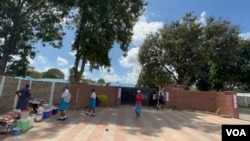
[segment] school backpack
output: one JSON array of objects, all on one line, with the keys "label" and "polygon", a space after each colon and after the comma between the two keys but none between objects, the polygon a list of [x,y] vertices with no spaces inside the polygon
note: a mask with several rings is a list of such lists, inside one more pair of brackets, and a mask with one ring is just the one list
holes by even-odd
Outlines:
[{"label": "school backpack", "polygon": [[159,98],[159,102],[160,100],[162,102],[164,97],[162,96],[164,95],[160,94]]},{"label": "school backpack", "polygon": [[96,100],[96,106],[98,106],[100,102],[99,98],[98,97],[97,95]]}]

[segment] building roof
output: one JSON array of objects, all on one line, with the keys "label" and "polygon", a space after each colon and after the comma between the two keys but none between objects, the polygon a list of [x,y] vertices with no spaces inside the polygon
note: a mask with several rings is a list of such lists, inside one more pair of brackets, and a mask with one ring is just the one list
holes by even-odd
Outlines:
[{"label": "building roof", "polygon": [[69,81],[64,79],[60,79],[50,78],[42,78],[40,79],[35,79],[35,81],[40,81],[53,82],[67,83],[69,83]]},{"label": "building roof", "polygon": [[250,97],[250,93],[237,93],[237,96]]}]

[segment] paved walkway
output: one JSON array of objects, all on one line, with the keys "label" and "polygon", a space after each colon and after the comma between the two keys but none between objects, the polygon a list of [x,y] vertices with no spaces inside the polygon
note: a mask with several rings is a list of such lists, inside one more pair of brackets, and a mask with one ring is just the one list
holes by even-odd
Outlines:
[{"label": "paved walkway", "polygon": [[132,106],[120,106],[116,108],[97,108],[97,116],[93,117],[84,115],[84,111],[77,111],[73,110],[68,112],[69,119],[62,121],[57,121],[59,114],[53,116],[40,122],[35,122],[33,127],[28,130],[28,131],[17,136],[7,135],[0,135],[1,141],[70,141],[143,141],[194,141],[221,141],[221,124],[250,124],[250,121],[243,120],[232,118],[225,118],[214,115],[201,113],[184,111],[164,110],[163,111],[150,108],[143,107],[143,116],[139,119],[135,119],[133,108]]},{"label": "paved walkway", "polygon": [[250,109],[242,108],[240,108],[239,111],[240,115],[239,113],[239,117],[240,119],[250,121]]}]

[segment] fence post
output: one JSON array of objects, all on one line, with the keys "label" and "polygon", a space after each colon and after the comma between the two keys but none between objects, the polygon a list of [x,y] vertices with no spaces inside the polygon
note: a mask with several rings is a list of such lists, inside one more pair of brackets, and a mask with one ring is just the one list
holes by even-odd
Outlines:
[{"label": "fence post", "polygon": [[[13,109],[15,109],[17,104],[18,97],[15,93],[14,106],[13,104]],[[21,79],[19,79],[18,86],[17,85],[17,90],[21,89],[20,88],[21,83]]]},{"label": "fence post", "polygon": [[52,104],[54,93],[55,82],[52,82],[51,90],[49,103],[49,107],[54,107],[53,102]]},{"label": "fence post", "polygon": [[5,76],[3,76],[1,81],[0,88],[0,97],[1,97],[4,85],[5,81]]}]

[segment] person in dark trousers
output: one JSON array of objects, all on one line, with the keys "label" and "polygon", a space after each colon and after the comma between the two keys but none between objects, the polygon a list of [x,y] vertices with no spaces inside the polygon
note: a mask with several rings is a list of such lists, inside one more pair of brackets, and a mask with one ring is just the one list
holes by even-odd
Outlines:
[{"label": "person in dark trousers", "polygon": [[159,97],[159,103],[157,109],[161,108],[163,111],[164,107],[164,97],[162,92],[160,92]]},{"label": "person in dark trousers", "polygon": [[29,105],[28,101],[31,95],[30,92],[29,87],[31,86],[28,84],[26,84],[25,87],[15,92],[16,95],[18,95],[18,102],[16,106],[16,109],[24,110],[28,110]]},{"label": "person in dark trousers", "polygon": [[142,93],[141,94],[141,90],[137,90],[136,99],[135,107],[135,111],[136,117],[137,119],[141,117],[142,103],[144,99],[144,97]]},{"label": "person in dark trousers", "polygon": [[158,96],[158,91],[155,91],[155,93],[153,93],[152,98],[152,102],[153,108],[157,108],[157,104]]},{"label": "person in dark trousers", "polygon": [[92,109],[92,113],[91,116],[95,116],[96,114],[95,113],[96,105],[97,107],[96,100],[97,96],[96,95],[95,89],[92,89],[92,91],[90,97],[90,101],[89,108],[88,112],[84,113],[88,116],[90,113]]}]

